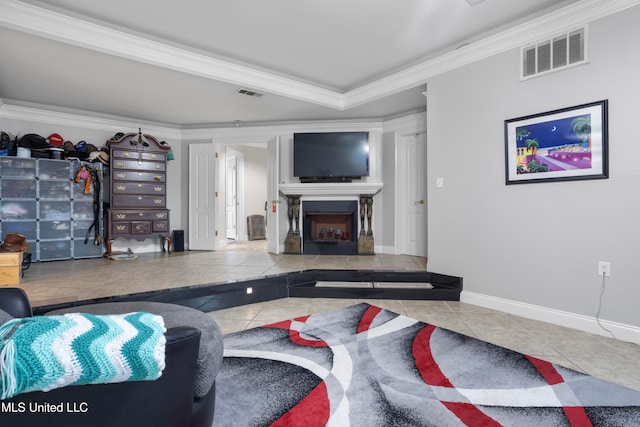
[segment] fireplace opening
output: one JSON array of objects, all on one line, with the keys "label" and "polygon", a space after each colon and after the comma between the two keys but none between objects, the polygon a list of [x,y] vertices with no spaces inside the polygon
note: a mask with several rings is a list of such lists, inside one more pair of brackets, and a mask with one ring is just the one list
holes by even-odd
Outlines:
[{"label": "fireplace opening", "polygon": [[307,254],[330,255],[341,255],[358,254],[357,233],[357,219],[358,201],[303,201],[302,206],[302,218],[303,226],[302,253]]}]

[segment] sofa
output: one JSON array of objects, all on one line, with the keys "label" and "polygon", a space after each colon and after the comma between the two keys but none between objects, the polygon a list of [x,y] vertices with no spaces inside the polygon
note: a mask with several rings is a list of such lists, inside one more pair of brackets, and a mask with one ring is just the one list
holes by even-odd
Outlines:
[{"label": "sofa", "polygon": [[[160,378],[150,381],[134,381],[104,384],[71,385],[46,392],[37,391],[23,393],[0,401],[0,425],[39,426],[43,425],[62,426],[147,426],[188,427],[211,426],[215,407],[215,378],[222,364],[222,334],[216,323],[207,315],[197,310],[172,304],[153,302],[116,302],[84,305],[48,312],[45,316],[69,313],[112,314],[122,314],[141,311],[158,315],[163,318],[166,329],[165,367]],[[12,318],[32,316],[32,310],[26,294],[19,288],[0,288],[0,326]]]}]

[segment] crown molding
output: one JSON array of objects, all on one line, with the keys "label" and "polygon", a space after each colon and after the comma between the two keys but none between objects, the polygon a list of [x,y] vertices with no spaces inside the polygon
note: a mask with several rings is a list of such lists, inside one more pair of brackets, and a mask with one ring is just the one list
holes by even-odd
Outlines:
[{"label": "crown molding", "polygon": [[624,10],[634,6],[640,5],[640,0],[583,0],[542,16],[524,22],[497,34],[483,38],[454,50],[359,87],[344,94],[344,110],[352,108],[392,94],[404,90],[426,83],[429,78],[501,53],[518,48],[545,38],[564,32],[572,28],[583,26],[595,20]]},{"label": "crown molding", "polygon": [[260,126],[252,125],[237,127],[216,128],[182,129],[182,138],[184,141],[191,140],[200,140],[213,139],[214,142],[226,144],[233,143],[265,143],[276,135],[281,136],[290,136],[294,133],[299,132],[354,131],[361,131],[365,130],[374,133],[381,133],[383,129],[382,123],[378,121],[330,121],[297,123],[277,124],[267,124]]},{"label": "crown molding", "polygon": [[394,132],[402,135],[410,133],[414,134],[417,132],[424,132],[427,128],[427,115],[425,111],[383,121],[384,133]]},{"label": "crown molding", "polygon": [[129,118],[109,118],[92,116],[81,112],[66,112],[56,111],[47,106],[30,106],[11,104],[11,101],[0,98],[0,119],[17,120],[59,126],[64,126],[117,133],[125,129],[144,128],[146,133],[152,134],[158,138],[184,141],[207,140],[228,144],[233,143],[249,143],[260,144],[265,143],[276,135],[284,136],[299,132],[348,131],[360,131],[365,130],[375,133],[382,133],[384,124],[378,120],[365,120],[323,121],[310,122],[251,124],[244,124],[239,127],[232,126],[226,127],[205,127],[194,129],[175,128],[154,123],[135,121]]},{"label": "crown molding", "polygon": [[255,90],[268,92],[337,109],[342,109],[342,95],[337,92],[278,75],[165,44],[36,6],[15,0],[0,0],[0,25],[16,30],[104,53],[218,81],[250,87]]},{"label": "crown molding", "polygon": [[527,21],[494,35],[489,36],[454,50],[343,93],[260,70],[172,46],[15,0],[0,0],[0,25],[20,31],[109,54],[182,72],[218,81],[250,87],[254,89],[340,110],[346,110],[425,83],[429,78],[454,69],[564,31],[640,4],[640,0],[582,0],[542,16]]},{"label": "crown molding", "polygon": [[49,109],[7,104],[5,101],[0,106],[0,118],[27,121],[58,126],[68,126],[78,128],[111,132],[115,133],[127,129],[135,129],[141,126],[145,128],[146,133],[153,134],[158,137],[165,139],[181,139],[181,130],[147,123],[142,123],[138,121],[131,121],[131,119],[115,119],[95,117],[77,113],[71,113],[54,111]]}]

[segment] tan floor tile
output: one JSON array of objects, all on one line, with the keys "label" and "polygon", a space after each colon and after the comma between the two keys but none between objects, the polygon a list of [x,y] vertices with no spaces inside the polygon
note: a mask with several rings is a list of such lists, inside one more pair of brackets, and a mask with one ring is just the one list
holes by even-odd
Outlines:
[{"label": "tan floor tile", "polygon": [[[402,255],[378,254],[370,256],[345,256],[341,257],[285,254],[278,255],[266,254],[266,241],[235,242],[218,251],[191,251],[168,254],[164,253],[139,254],[137,260],[113,261],[103,258],[35,263],[27,270],[20,286],[26,291],[34,306],[46,305],[160,289],[230,282],[269,275],[312,269],[361,269],[425,271],[427,259]],[[456,301],[396,301],[366,299],[368,303],[468,336],[475,337],[561,365],[640,390],[640,372],[637,368],[640,346],[559,326]],[[361,300],[326,298],[287,298],[215,311],[210,314],[226,334],[279,321],[357,304]]]}]

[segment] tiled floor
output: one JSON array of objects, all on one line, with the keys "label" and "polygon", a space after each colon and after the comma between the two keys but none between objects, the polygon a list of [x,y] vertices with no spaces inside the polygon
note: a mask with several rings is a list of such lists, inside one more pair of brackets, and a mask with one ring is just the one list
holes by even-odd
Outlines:
[{"label": "tiled floor", "polygon": [[40,306],[155,290],[240,280],[310,269],[366,269],[389,270],[426,270],[426,258],[399,255],[347,256],[275,255],[266,252],[266,241],[260,240],[230,244],[220,251],[195,251],[140,254],[137,259],[116,261],[102,258],[33,263],[25,273],[21,286],[27,293],[34,306]]},{"label": "tiled floor", "polygon": [[[216,252],[184,252],[168,254],[142,254],[136,260],[116,261],[97,259],[36,263],[27,271],[21,284],[35,306],[185,286],[229,281],[308,269],[360,269],[425,270],[426,258],[380,254],[372,256],[314,256],[274,255],[266,253],[264,241],[236,243]],[[512,315],[459,302],[429,301],[367,300],[364,301],[401,314],[446,328],[630,387],[640,390],[640,371],[637,367],[640,359],[640,346]],[[359,300],[315,298],[288,298],[216,311],[211,313],[225,334],[276,321],[342,307],[363,301]]]}]

